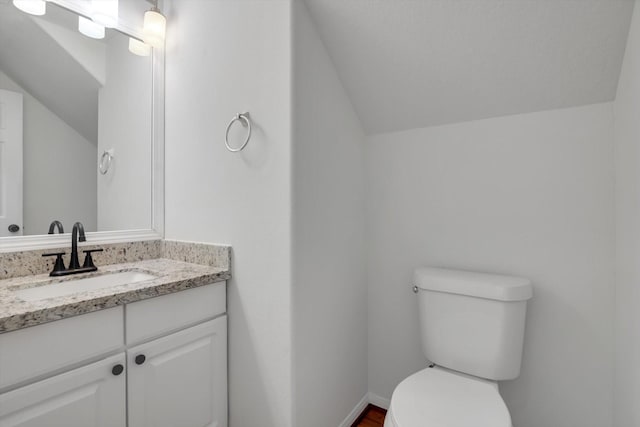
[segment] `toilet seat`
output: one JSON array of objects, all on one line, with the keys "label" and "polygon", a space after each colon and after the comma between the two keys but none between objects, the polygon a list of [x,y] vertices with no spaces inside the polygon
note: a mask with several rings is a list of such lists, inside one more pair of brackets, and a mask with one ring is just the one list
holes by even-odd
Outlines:
[{"label": "toilet seat", "polygon": [[496,383],[440,368],[435,367],[425,369],[410,376],[401,382],[394,391],[384,427],[512,427],[509,411],[499,393]]}]

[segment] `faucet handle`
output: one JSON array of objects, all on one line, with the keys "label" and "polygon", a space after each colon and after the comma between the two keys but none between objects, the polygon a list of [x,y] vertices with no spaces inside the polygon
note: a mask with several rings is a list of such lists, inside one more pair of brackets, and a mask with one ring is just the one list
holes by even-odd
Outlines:
[{"label": "faucet handle", "polygon": [[101,252],[105,249],[99,248],[98,249],[82,250],[85,254],[85,259],[83,264],[83,268],[97,268],[95,265],[93,261],[92,254],[94,252]]},{"label": "faucet handle", "polygon": [[62,257],[67,252],[58,252],[54,253],[48,253],[42,254],[43,257],[56,256],[56,258],[53,270],[50,272],[50,276],[55,276],[60,274],[58,273],[65,271],[65,266]]}]

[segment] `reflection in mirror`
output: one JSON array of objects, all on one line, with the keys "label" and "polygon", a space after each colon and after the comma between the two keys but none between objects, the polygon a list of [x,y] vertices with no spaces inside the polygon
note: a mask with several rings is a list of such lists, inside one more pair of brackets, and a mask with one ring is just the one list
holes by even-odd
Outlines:
[{"label": "reflection in mirror", "polygon": [[68,233],[75,221],[81,221],[87,231],[152,229],[152,58],[132,55],[129,49],[129,37],[108,28],[104,39],[96,40],[78,32],[79,16],[49,2],[45,16],[31,16],[20,11],[9,2],[0,2],[0,236],[36,235],[47,234],[53,221],[60,221]]}]

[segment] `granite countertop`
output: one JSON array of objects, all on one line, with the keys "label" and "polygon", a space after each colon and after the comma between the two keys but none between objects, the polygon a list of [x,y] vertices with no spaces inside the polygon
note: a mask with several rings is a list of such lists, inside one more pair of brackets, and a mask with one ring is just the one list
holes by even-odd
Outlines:
[{"label": "granite countertop", "polygon": [[[33,275],[0,280],[0,333],[11,331],[69,317],[176,292],[216,282],[228,280],[231,276],[229,268],[222,268],[184,262],[170,259],[160,258],[133,262],[100,266],[97,272],[87,273],[53,278],[46,274]],[[158,277],[136,283],[116,286],[34,301],[25,301],[16,294],[18,290],[107,274],[108,272],[133,271],[150,274]]]}]

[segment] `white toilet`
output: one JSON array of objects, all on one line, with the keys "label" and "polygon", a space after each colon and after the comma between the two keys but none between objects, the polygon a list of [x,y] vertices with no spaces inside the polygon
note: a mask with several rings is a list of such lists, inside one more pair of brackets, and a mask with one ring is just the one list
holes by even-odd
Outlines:
[{"label": "white toilet", "polygon": [[519,376],[521,361],[527,300],[533,295],[530,280],[521,278],[433,268],[422,268],[415,271],[414,282],[419,301],[421,337],[424,355],[433,365],[406,378],[394,390],[384,427],[512,427],[510,414],[499,393],[496,381],[513,379]]}]

